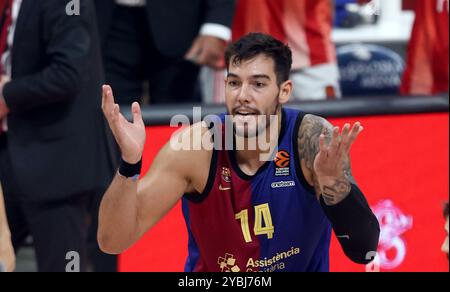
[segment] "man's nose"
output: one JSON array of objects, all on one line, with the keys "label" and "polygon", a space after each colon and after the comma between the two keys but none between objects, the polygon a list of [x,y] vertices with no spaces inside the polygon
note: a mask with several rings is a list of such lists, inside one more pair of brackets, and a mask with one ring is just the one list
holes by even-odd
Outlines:
[{"label": "man's nose", "polygon": [[251,95],[249,93],[249,86],[244,84],[243,84],[240,89],[238,97],[238,101],[242,104],[246,104],[250,103],[251,99]]}]

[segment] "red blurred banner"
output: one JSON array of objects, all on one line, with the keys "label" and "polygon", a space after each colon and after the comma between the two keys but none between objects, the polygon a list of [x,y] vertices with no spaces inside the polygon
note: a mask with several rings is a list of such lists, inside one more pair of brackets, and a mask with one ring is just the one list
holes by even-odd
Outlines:
[{"label": "red blurred banner", "polygon": [[[364,271],[368,270],[391,271],[449,271],[448,258],[439,250],[445,237],[444,226],[445,222],[442,213],[442,206],[449,196],[449,117],[448,113],[363,117],[353,117],[329,120],[334,124],[342,126],[345,122],[361,121],[365,129],[352,148],[352,163],[353,173],[359,185],[366,195],[372,208],[379,220],[382,228],[381,238],[376,262],[368,267],[354,264],[347,259],[341,250],[337,241],[334,237],[330,253],[331,271]],[[187,234],[179,203],[176,208],[134,246],[120,257],[120,271],[183,271],[185,261],[187,254]],[[144,169],[148,169],[156,153],[169,139],[175,129],[167,126],[147,128],[147,143],[144,156]]]}]

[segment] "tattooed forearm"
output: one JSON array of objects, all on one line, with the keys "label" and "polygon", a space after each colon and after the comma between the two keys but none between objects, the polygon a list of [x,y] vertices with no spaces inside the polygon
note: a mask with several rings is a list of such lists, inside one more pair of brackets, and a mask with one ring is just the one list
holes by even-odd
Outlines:
[{"label": "tattooed forearm", "polygon": [[327,121],[320,117],[312,115],[306,115],[299,130],[298,137],[299,156],[303,161],[304,166],[312,173],[312,179],[314,183],[314,189],[319,199],[322,195],[327,205],[333,205],[337,204],[346,198],[350,192],[351,188],[351,184],[356,184],[352,175],[350,161],[349,157],[346,157],[343,162],[341,171],[337,172],[335,177],[318,177],[314,168],[314,162],[319,151],[319,138],[322,133],[325,135],[325,143],[329,145],[331,142],[331,138],[333,130],[333,126]]},{"label": "tattooed forearm", "polygon": [[351,166],[350,159],[347,157],[344,164],[344,173],[345,177],[351,184],[355,184],[356,186],[356,182],[353,176]]},{"label": "tattooed forearm", "polygon": [[326,143],[329,144],[331,140],[331,136],[333,128],[329,122],[322,118],[317,116],[311,115],[305,115],[298,133],[298,141],[300,158],[304,159],[306,166],[309,170],[313,171],[314,162],[315,158],[319,151],[319,138],[322,133],[324,133],[326,138]]},{"label": "tattooed forearm", "polygon": [[339,203],[345,199],[349,194],[351,190],[351,185],[349,181],[345,179],[340,179],[342,180],[337,180],[333,183],[335,184],[325,185],[323,187],[323,197],[325,204],[330,206],[335,205]]}]

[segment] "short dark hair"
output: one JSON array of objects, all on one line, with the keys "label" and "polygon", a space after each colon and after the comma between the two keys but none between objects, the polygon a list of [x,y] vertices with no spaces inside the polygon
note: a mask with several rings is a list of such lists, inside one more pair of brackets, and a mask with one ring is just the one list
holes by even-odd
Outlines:
[{"label": "short dark hair", "polygon": [[444,211],[443,209],[444,215],[444,216],[446,219],[449,215],[449,202],[446,202],[444,205]]},{"label": "short dark hair", "polygon": [[290,48],[280,41],[269,35],[261,33],[250,33],[228,46],[225,53],[225,57],[227,68],[228,70],[231,62],[234,64],[238,64],[243,61],[251,60],[261,54],[265,55],[273,60],[275,64],[275,70],[278,86],[289,79],[289,77],[292,65],[292,52]]}]

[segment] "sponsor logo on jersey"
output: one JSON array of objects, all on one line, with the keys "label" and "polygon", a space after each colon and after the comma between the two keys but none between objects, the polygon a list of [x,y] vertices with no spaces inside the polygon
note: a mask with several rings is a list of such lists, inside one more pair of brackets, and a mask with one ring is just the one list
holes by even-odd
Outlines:
[{"label": "sponsor logo on jersey", "polygon": [[234,255],[226,253],[225,257],[219,257],[218,262],[219,267],[222,273],[223,272],[239,272],[241,271],[239,267],[238,267],[236,263],[236,258],[235,260]]},{"label": "sponsor logo on jersey", "polygon": [[278,188],[294,187],[295,185],[295,181],[281,181],[279,182],[275,182],[271,184],[271,186],[273,189]]},{"label": "sponsor logo on jersey", "polygon": [[[245,272],[270,272],[281,271],[285,270],[286,266],[288,260],[299,255],[301,253],[301,249],[297,247],[291,247],[291,249],[279,252],[278,252],[271,257],[265,257],[260,259],[248,258],[245,268]],[[221,272],[239,272],[243,271],[237,264],[236,258],[231,253],[226,253],[224,257],[218,257],[218,264]]]}]

